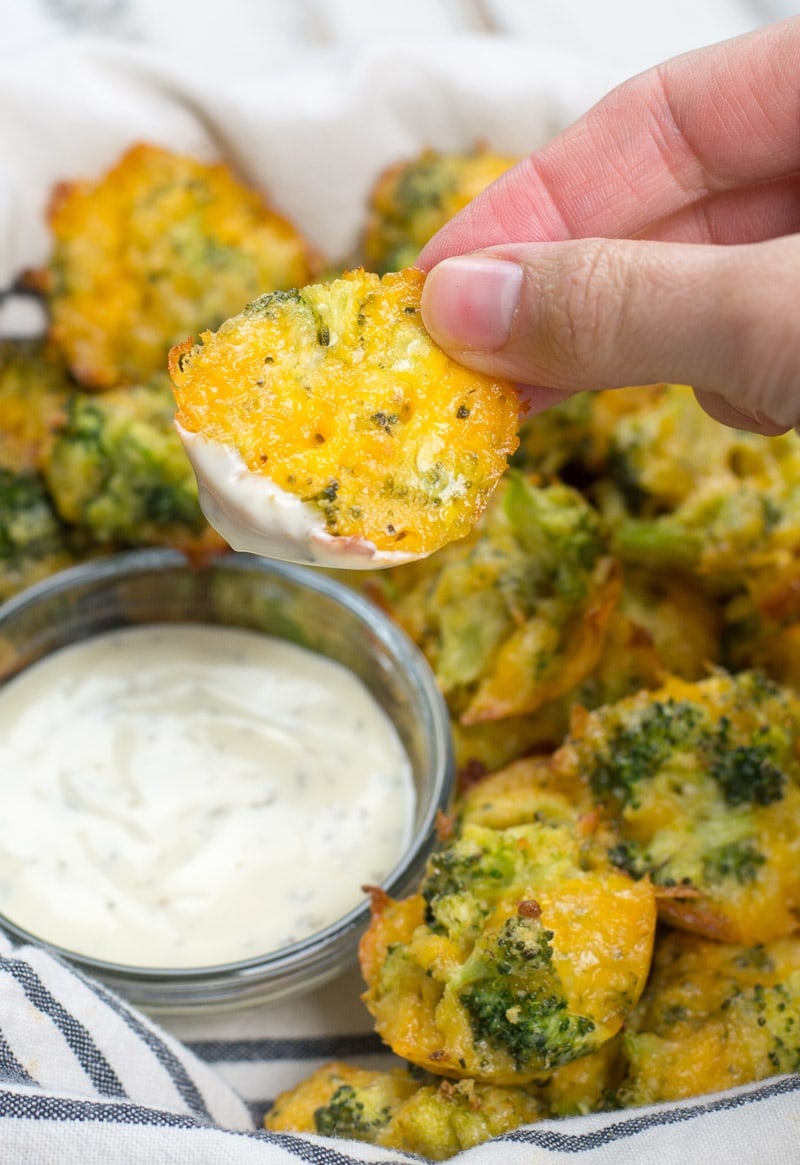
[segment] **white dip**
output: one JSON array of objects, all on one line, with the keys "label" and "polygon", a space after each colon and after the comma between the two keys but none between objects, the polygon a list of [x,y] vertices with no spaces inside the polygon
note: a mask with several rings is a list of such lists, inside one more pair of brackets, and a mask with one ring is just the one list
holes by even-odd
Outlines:
[{"label": "white dip", "polygon": [[197,477],[200,505],[207,519],[233,549],[285,561],[344,569],[371,569],[395,566],[420,558],[422,554],[378,549],[372,542],[362,538],[332,535],[326,531],[324,518],[317,508],[281,488],[267,476],[250,470],[236,450],[188,431],[176,422],[176,428]]},{"label": "white dip", "polygon": [[356,677],[333,661],[285,642],[246,631],[213,626],[159,625],[115,631],[64,649],[30,667],[0,690],[0,913],[42,939],[94,957],[139,966],[184,967],[223,963],[261,954],[308,935],[339,918],[363,898],[362,883],[379,883],[400,857],[409,840],[414,798],[410,763],[388,718]]}]

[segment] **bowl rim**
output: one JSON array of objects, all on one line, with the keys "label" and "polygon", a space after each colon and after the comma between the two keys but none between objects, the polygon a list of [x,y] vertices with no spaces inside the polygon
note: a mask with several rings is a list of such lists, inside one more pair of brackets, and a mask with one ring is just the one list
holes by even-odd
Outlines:
[{"label": "bowl rim", "polygon": [[[182,551],[169,548],[149,548],[118,551],[70,566],[34,584],[0,604],[0,637],[6,622],[42,602],[66,594],[85,583],[107,584],[120,577],[132,578],[188,570],[200,574],[216,570],[262,574],[309,592],[319,594],[346,608],[393,657],[417,694],[418,712],[424,716],[422,730],[430,749],[430,769],[434,779],[426,797],[427,805],[406,850],[379,883],[389,897],[399,897],[410,890],[412,876],[434,845],[438,815],[448,810],[455,786],[455,764],[447,707],[432,670],[422,652],[400,626],[377,605],[339,581],[311,567],[266,559],[244,552],[223,552],[198,564]],[[82,954],[38,936],[0,914],[0,928],[19,941],[44,947],[87,973],[121,989],[130,1000],[166,1011],[213,1007],[222,984],[256,995],[261,986],[268,1000],[277,997],[325,980],[340,969],[336,952],[365,929],[371,909],[368,896],[330,924],[292,944],[247,959],[190,967],[136,966]],[[295,987],[291,985],[304,969],[317,971]],[[22,672],[23,668],[0,679],[0,686]],[[274,992],[268,987],[271,979],[277,980]],[[337,966],[325,968],[333,959]]]}]

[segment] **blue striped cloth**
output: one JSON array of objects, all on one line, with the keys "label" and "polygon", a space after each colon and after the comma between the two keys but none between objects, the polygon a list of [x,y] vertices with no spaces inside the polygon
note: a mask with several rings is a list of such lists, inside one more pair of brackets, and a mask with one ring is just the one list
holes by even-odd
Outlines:
[{"label": "blue striped cloth", "polygon": [[[269,1090],[333,1057],[366,1064],[388,1063],[388,1056],[368,1030],[346,1032],[342,1027],[359,1013],[354,977],[348,976],[322,989],[301,1008],[284,1005],[234,1017],[182,1021],[185,1027],[208,1033],[185,1044],[116,996],[38,947],[17,947],[0,934],[0,1163],[11,1165],[134,1165],[288,1165],[291,1161],[317,1165],[419,1161],[419,1157],[344,1141],[266,1132],[258,1126]],[[796,1165],[800,1160],[800,1076],[777,1078],[746,1089],[681,1104],[533,1125],[453,1158],[465,1165],[545,1165],[581,1161],[598,1165]],[[315,1021],[328,1029],[317,1034],[287,1035],[296,1016],[303,1014],[307,1033]],[[260,1025],[266,1031],[272,1016],[276,1034],[240,1034]],[[228,1082],[238,1074],[245,1087],[243,1096]],[[225,1039],[215,1033],[215,1026],[230,1033]]]}]

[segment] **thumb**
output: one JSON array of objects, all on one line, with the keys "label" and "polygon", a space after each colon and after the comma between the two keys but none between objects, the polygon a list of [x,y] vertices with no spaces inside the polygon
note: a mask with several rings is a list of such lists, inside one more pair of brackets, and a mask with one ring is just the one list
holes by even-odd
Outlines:
[{"label": "thumb", "polygon": [[800,235],[740,246],[681,244],[635,240],[593,239],[540,244],[510,244],[443,260],[427,276],[422,299],[422,317],[433,338],[453,357],[473,369],[522,384],[548,387],[528,391],[534,408],[551,403],[554,389],[566,392],[666,381],[693,385],[703,408],[722,422],[772,435],[788,430],[800,422],[800,330],[796,325],[795,307],[800,289]]}]

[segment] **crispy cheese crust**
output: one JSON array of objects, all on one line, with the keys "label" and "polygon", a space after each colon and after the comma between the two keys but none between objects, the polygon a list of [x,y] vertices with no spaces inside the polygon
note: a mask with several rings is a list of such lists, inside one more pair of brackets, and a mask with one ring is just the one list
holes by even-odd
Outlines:
[{"label": "crispy cheese crust", "polygon": [[517,444],[518,402],[514,388],[462,368],[432,343],[419,318],[423,273],[409,270],[382,278],[358,269],[328,283],[262,297],[214,333],[204,332],[199,343],[177,346],[169,356],[178,407],[177,420],[186,431],[237,450],[248,469],[317,508],[330,535],[366,539],[382,550],[425,555],[472,529]]}]

